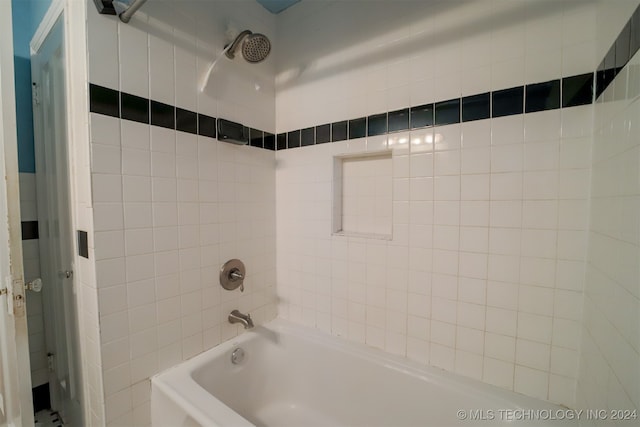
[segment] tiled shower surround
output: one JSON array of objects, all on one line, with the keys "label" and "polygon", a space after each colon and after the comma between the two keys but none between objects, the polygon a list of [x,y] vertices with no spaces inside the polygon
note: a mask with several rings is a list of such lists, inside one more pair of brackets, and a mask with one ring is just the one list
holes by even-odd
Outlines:
[{"label": "tiled shower surround", "polygon": [[[314,22],[335,22],[339,16],[356,16],[355,6],[347,2],[316,10],[291,9],[279,34],[280,47],[293,55],[284,64],[305,64],[305,55],[327,38],[336,42],[325,49],[335,50],[308,66],[300,78],[287,81],[285,69],[281,71],[282,88],[276,96],[278,129],[295,128],[436,102],[436,126],[439,102],[463,96],[462,121],[459,108],[452,119],[440,126],[277,152],[277,226],[279,315],[425,363],[533,396],[574,407],[586,248],[593,106],[588,105],[530,113],[531,93],[519,88],[509,97],[520,110],[503,118],[494,113],[502,104],[493,97],[493,119],[465,121],[464,97],[591,72],[597,67],[595,48],[595,7],[582,3],[543,3],[476,2],[430,5],[394,5],[394,18],[409,24],[385,23],[389,5],[373,6],[359,17],[373,28],[384,27],[372,41],[364,38],[340,51],[340,40],[358,38],[350,27],[314,26]],[[393,150],[393,236],[389,241],[332,235],[332,162],[335,155]],[[479,19],[491,20],[503,14],[513,16],[488,32],[473,25]],[[312,41],[293,37],[304,28],[315,28]],[[560,106],[559,98],[544,107]]]},{"label": "tiled shower surround", "polygon": [[[143,425],[149,422],[149,376],[242,332],[224,320],[232,308],[250,311],[259,324],[277,315],[428,364],[535,397],[574,407],[640,406],[636,392],[624,380],[631,367],[611,361],[603,325],[612,325],[630,339],[634,334],[601,307],[599,271],[623,288],[634,278],[615,278],[613,264],[598,264],[598,251],[624,241],[630,258],[638,244],[607,233],[592,219],[599,209],[590,200],[593,177],[613,172],[595,148],[607,138],[608,105],[568,96],[592,92],[584,77],[596,70],[639,2],[478,1],[432,2],[301,2],[274,18],[253,2],[149,2],[128,25],[88,8],[89,72],[92,93],[91,134],[92,228],[89,240],[95,260],[100,350],[99,374],[90,375],[91,387],[104,391],[105,412],[93,401],[92,420],[110,425]],[[370,238],[333,234],[334,156],[392,152],[392,237]],[[204,92],[197,91],[207,67],[224,45],[227,26],[266,33],[274,43],[271,57],[260,66],[221,60]],[[231,120],[246,125],[252,148],[218,142],[198,118]],[[226,292],[217,286],[217,270],[225,260],[236,257],[244,260],[249,275],[244,294]],[[114,95],[116,111],[95,109],[94,88]],[[602,383],[628,400],[603,401]],[[637,342],[616,347],[637,358]],[[603,16],[614,30],[601,32],[597,24]],[[585,366],[599,366],[594,378]],[[600,99],[609,97],[620,76]]]},{"label": "tiled shower surround", "polygon": [[[537,397],[573,405],[581,315],[588,204],[591,106],[454,125],[385,137],[279,152],[277,173],[278,285],[281,315],[400,355]],[[393,237],[389,241],[331,235],[332,178],[331,165],[335,155],[384,149],[388,143],[393,151]]]},{"label": "tiled shower surround", "polygon": [[[241,333],[242,328],[225,320],[233,309],[251,313],[256,325],[276,317],[275,284],[275,161],[273,151],[243,147],[215,140],[215,133],[205,131],[213,117],[222,117],[262,129],[273,130],[274,113],[273,72],[270,62],[255,66],[229,61],[216,68],[204,92],[198,92],[201,77],[224,43],[227,22],[217,21],[220,12],[235,25],[273,36],[274,17],[256,3],[149,2],[149,17],[140,12],[128,25],[114,17],[98,15],[93,5],[89,4],[89,71],[91,107],[91,176],[97,300],[99,310],[101,369],[105,406],[103,415],[98,404],[93,411],[93,425],[103,418],[107,425],[137,426],[150,424],[149,377]],[[242,259],[247,269],[244,293],[224,291],[218,281],[220,265],[232,258]],[[258,92],[245,73],[266,81]],[[175,106],[176,116],[159,114]],[[206,9],[208,20],[195,19]],[[193,29],[200,26],[203,30],[194,35]]]},{"label": "tiled shower surround", "polygon": [[[640,408],[640,237],[639,228],[640,208],[639,198],[640,132],[640,54],[636,53],[628,65],[619,70],[614,80],[595,105],[590,208],[589,245],[587,260],[578,382],[578,406],[584,408]],[[640,19],[632,23],[637,30]]]},{"label": "tiled shower surround", "polygon": [[[277,225],[279,315],[355,340],[515,391],[575,407],[578,374],[586,252],[588,243],[593,111],[592,105],[567,108],[563,85],[563,102],[541,103],[547,111],[532,112],[528,88],[549,79],[590,72],[602,62],[607,69],[621,67],[629,58],[629,46],[638,46],[628,29],[621,32],[638,3],[621,3],[608,12],[606,6],[572,2],[554,5],[565,10],[550,12],[551,3],[513,4],[493,2],[493,10],[487,13],[487,3],[473,2],[441,7],[434,18],[415,12],[415,6],[394,6],[393,16],[408,25],[387,22],[390,14],[382,5],[358,14],[350,4],[291,9],[279,34],[280,47],[291,53],[280,68],[276,118],[279,131],[315,126],[317,140],[320,123],[335,123],[344,118],[368,117],[368,127],[363,127],[359,139],[277,152]],[[393,237],[389,240],[332,235],[332,161],[335,156],[393,150]],[[596,316],[606,330],[620,330],[630,344],[605,345],[602,329],[596,332],[602,351],[593,361],[599,366],[597,384],[611,382],[610,390],[627,396],[615,403],[605,401],[589,379],[589,368],[582,374],[588,384],[591,407],[638,407],[637,380],[637,330],[614,321],[612,326]],[[435,127],[378,135],[371,125],[381,111],[389,111],[388,127],[397,110],[435,102]],[[465,99],[491,89],[492,120],[465,119]],[[512,86],[526,114],[497,117],[495,95]],[[444,100],[462,95],[462,115],[450,121],[457,124],[438,123],[438,107]],[[341,16],[355,17],[377,29],[374,39],[356,35],[349,26],[314,24],[340,21]],[[513,17],[488,33],[477,31],[476,21],[505,14]],[[630,248],[623,263],[637,273],[637,252]],[[637,319],[637,297],[629,299],[625,318]],[[613,76],[598,72],[598,95]],[[632,275],[618,279],[633,289],[637,296],[637,277]],[[618,349],[629,359],[625,365],[611,361]],[[312,27],[312,40],[295,38],[295,34]],[[592,239],[592,251],[616,253]],[[313,48],[324,49],[321,59],[308,60]],[[624,213],[625,223],[637,224],[636,215]],[[637,166],[625,169],[637,174]],[[324,47],[326,38],[335,42]],[[595,25],[601,19],[608,24]]]}]

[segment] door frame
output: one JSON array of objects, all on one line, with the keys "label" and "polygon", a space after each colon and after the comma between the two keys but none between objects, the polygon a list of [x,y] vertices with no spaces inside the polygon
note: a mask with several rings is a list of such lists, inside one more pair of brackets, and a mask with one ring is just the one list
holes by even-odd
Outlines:
[{"label": "door frame", "polygon": [[[38,51],[60,16],[64,14],[65,87],[67,116],[66,120],[68,169],[71,225],[74,236],[76,228],[92,231],[91,198],[90,175],[89,128],[87,28],[87,1],[69,0],[52,0],[51,5],[39,25],[30,43],[30,54]],[[97,301],[93,295],[95,291],[95,265],[93,259],[93,248],[92,233],[89,233],[89,259],[79,258],[76,238],[72,238],[72,269],[74,273],[72,279],[75,292],[75,302],[80,340],[78,360],[81,381],[79,393],[84,420],[87,425],[104,424],[104,398],[102,392],[102,377],[94,375],[101,363],[99,342],[94,337],[98,332],[98,323],[95,317],[98,312]],[[91,355],[89,361],[86,355]]]},{"label": "door frame", "polygon": [[[2,184],[0,204],[4,204],[0,222],[0,237],[9,243],[6,250],[0,243],[0,264],[3,270],[2,286],[10,290],[8,294],[0,297],[0,301],[8,310],[3,310],[3,327],[6,349],[3,371],[5,387],[4,405],[6,409],[6,422],[10,425],[19,425],[30,426],[34,425],[26,311],[24,295],[24,278],[20,216],[15,96],[11,2],[0,1],[0,144],[2,148],[0,170],[6,177],[6,186]],[[16,297],[21,298],[21,306],[11,303]],[[13,312],[6,317],[6,311]]]},{"label": "door frame", "polygon": [[[59,308],[55,307],[55,298],[53,298],[53,279],[42,268],[51,261],[45,256],[46,252],[44,246],[48,245],[48,232],[40,232],[39,248],[41,276],[44,283],[41,293],[42,297],[42,307],[45,326],[44,330],[45,342],[45,350],[49,358],[47,362],[55,367],[48,369],[48,383],[51,407],[54,411],[60,409],[60,398],[57,392],[57,381],[53,384],[58,355],[55,328],[56,328],[55,311],[62,312]],[[62,16],[62,23],[63,29],[65,24],[63,15],[64,9],[62,1],[53,1],[36,30],[30,43],[31,77],[33,88],[38,95],[34,95],[34,100],[41,98],[41,87],[36,86],[39,76],[34,73],[34,55],[37,55],[58,21]],[[40,175],[47,172],[42,164],[46,156],[42,153],[44,141],[40,112],[35,104],[32,106],[33,118],[34,152],[36,164],[36,191],[38,210],[38,221],[41,226],[47,224],[45,211],[49,210],[47,200],[43,195],[43,187],[46,183],[46,178]]]},{"label": "door frame", "polygon": [[64,277],[63,272],[73,271],[73,234],[71,220],[71,186],[69,171],[68,105],[66,94],[66,53],[64,35],[66,17],[62,9],[56,9],[43,23],[43,27],[53,22],[51,29],[42,36],[42,42],[35,45],[31,56],[32,78],[38,101],[34,105],[34,127],[38,198],[38,219],[44,232],[40,232],[41,273],[44,284],[43,290],[46,344],[46,351],[50,355],[49,386],[52,409],[58,412],[63,420],[71,425],[83,425],[81,404],[82,394],[76,291],[77,286],[72,275]]}]

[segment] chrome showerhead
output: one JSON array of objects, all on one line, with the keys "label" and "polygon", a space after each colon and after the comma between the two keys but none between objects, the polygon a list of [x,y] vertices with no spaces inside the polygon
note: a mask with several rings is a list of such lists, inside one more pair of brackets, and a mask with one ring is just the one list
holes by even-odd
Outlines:
[{"label": "chrome showerhead", "polygon": [[234,59],[238,49],[240,49],[243,57],[247,62],[254,63],[258,63],[264,60],[269,55],[271,48],[271,44],[269,40],[265,35],[257,33],[253,33],[249,30],[245,30],[238,35],[231,45],[227,48],[225,53],[228,58]]}]

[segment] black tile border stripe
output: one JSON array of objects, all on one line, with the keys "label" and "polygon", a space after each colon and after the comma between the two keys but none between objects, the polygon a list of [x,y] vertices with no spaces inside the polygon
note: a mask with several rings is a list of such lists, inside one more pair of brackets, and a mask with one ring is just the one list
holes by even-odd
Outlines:
[{"label": "black tile border stripe", "polygon": [[596,71],[595,91],[595,97],[597,101],[602,94],[613,81],[619,72],[621,71],[640,49],[640,6],[638,6],[621,31],[600,63]]},{"label": "black tile border stripe", "polygon": [[301,146],[305,146],[314,145],[316,144],[315,133],[315,127],[309,127],[311,128],[306,128],[301,130]]},{"label": "black tile border stripe", "polygon": [[319,144],[331,142],[331,124],[323,124],[325,125],[320,125],[315,127],[316,139],[316,144]]},{"label": "black tile border stripe", "polygon": [[120,95],[118,91],[104,87],[90,84],[89,92],[90,98],[90,111],[96,113],[119,118],[121,117],[120,112]]},{"label": "black tile border stripe", "polygon": [[206,115],[198,114],[198,134],[204,136],[213,138],[217,138],[217,132],[216,119],[212,117]]},{"label": "black tile border stripe", "polygon": [[331,124],[331,141],[336,142],[343,141],[348,139],[348,121],[343,121],[335,122]]},{"label": "black tile border stripe", "polygon": [[348,121],[348,139],[355,139],[365,137],[367,132],[367,117],[360,117],[362,118],[353,119]]},{"label": "black tile border stripe", "polygon": [[434,104],[424,104],[426,105],[415,106],[410,109],[410,129],[416,129],[430,127],[434,125]]},{"label": "black tile border stripe", "polygon": [[523,114],[524,110],[524,86],[519,86],[517,87],[491,92],[492,98],[492,112],[491,117],[496,118],[513,115]]},{"label": "black tile border stripe", "polygon": [[526,85],[525,88],[525,113],[537,112],[556,109],[560,108],[561,102],[561,80],[553,80],[551,81]]},{"label": "black tile border stripe", "polygon": [[434,109],[435,111],[435,126],[441,126],[459,123],[461,122],[461,98],[457,98],[448,100],[435,103]]},{"label": "black tile border stripe", "polygon": [[[315,145],[330,142],[336,142],[423,128],[435,127],[493,118],[593,104],[596,73],[587,73],[544,82],[535,83],[420,105],[359,118],[315,126],[316,141]],[[315,128],[304,128],[278,134],[277,150],[296,148],[310,144],[300,144],[300,134]],[[296,138],[292,143],[287,139],[292,137]]]},{"label": "black tile border stripe", "polygon": [[[623,28],[595,72],[565,77],[545,82],[534,83],[430,103],[372,115],[273,134],[260,130],[246,128],[246,132],[256,136],[247,139],[251,146],[275,151],[359,138],[421,128],[435,127],[466,122],[591,104],[598,99],[610,83],[640,48],[640,5]],[[224,120],[202,115],[170,105],[124,93],[90,83],[90,111],[96,113],[165,127],[209,137],[216,138],[216,121]],[[173,121],[169,115],[172,108],[174,113]]]},{"label": "black tile border stripe", "polygon": [[266,149],[270,150],[275,151],[276,147],[276,142],[275,135],[271,133],[265,132],[264,131],[263,140],[263,148]]},{"label": "black tile border stripe", "polygon": [[464,97],[462,99],[462,122],[464,122],[487,119],[491,116],[491,94],[488,92],[482,94]]},{"label": "black tile border stripe", "polygon": [[585,74],[562,79],[562,108],[591,104],[593,99],[594,89],[594,81],[593,74]]},{"label": "black tile border stripe", "polygon": [[301,142],[301,134],[315,129],[316,140],[314,145],[330,142],[337,142],[416,129],[434,127],[513,115],[585,105],[593,103],[595,73],[587,73],[544,82],[535,83],[431,103],[354,119],[319,125],[311,128],[299,129],[278,134],[277,150],[296,148],[313,144]]},{"label": "black tile border stripe", "polygon": [[21,221],[21,230],[22,240],[30,240],[39,239],[38,221]]},{"label": "black tile border stripe", "polygon": [[249,144],[254,147],[263,148],[264,148],[264,132],[256,129],[250,128],[249,131]]},{"label": "black tile border stripe", "polygon": [[194,134],[198,134],[198,118],[197,113],[179,108],[176,107],[175,112],[176,116],[175,125],[176,130],[188,133]]},{"label": "black tile border stripe", "polygon": [[175,107],[170,105],[154,101],[151,101],[150,103],[151,125],[158,126],[165,128],[172,129],[176,129],[176,121],[175,117],[176,111]]},{"label": "black tile border stripe", "polygon": [[[254,129],[250,130],[256,134],[264,135],[264,141],[256,139],[249,141],[249,128],[241,124],[231,122],[195,112],[172,105],[130,94],[90,83],[89,88],[89,96],[90,112],[165,128],[212,138],[219,138],[218,122],[222,121],[246,128],[244,132],[250,145],[274,151],[276,147],[274,135],[265,131]],[[218,140],[225,141],[224,137]]]},{"label": "black tile border stripe", "polygon": [[367,121],[367,136],[372,136],[383,135],[388,133],[388,113],[379,114],[368,116]]},{"label": "black tile border stripe", "polygon": [[120,112],[121,118],[132,121],[149,124],[150,122],[150,116],[149,112],[150,108],[150,103],[148,99],[133,95],[121,92],[120,95]]},{"label": "black tile border stripe", "polygon": [[[249,128],[241,124],[200,114],[174,106],[90,84],[90,111],[99,113],[185,132],[225,140],[218,128],[221,123],[232,123],[236,126],[245,128],[246,140],[249,145],[274,151],[387,134],[414,129],[442,126],[477,120],[501,117],[528,112],[542,111],[593,103],[593,85],[583,84],[592,74],[582,74],[561,79],[521,86],[441,101],[368,116],[279,133],[275,135],[258,129]],[[565,100],[560,98],[562,88],[571,88],[570,99]],[[250,132],[264,135],[263,141],[249,137]],[[475,110],[469,115],[464,110],[472,105]],[[530,99],[527,105],[527,94]]]},{"label": "black tile border stripe", "polygon": [[301,146],[301,130],[295,130],[286,133],[287,137],[287,148],[296,148]]}]

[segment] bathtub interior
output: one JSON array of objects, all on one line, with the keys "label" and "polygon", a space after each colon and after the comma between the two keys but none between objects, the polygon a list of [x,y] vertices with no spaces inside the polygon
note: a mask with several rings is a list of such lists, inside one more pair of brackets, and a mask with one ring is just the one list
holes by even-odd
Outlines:
[{"label": "bathtub interior", "polygon": [[[460,400],[453,396],[445,396],[443,405],[442,393],[452,394],[440,389],[421,389],[422,378],[399,376],[389,365],[381,369],[373,361],[364,360],[354,364],[353,355],[331,349],[313,342],[297,340],[286,334],[269,334],[277,340],[260,338],[246,341],[241,346],[245,352],[245,359],[241,365],[233,365],[229,354],[213,370],[211,366],[203,366],[194,372],[193,378],[204,389],[256,426],[321,426],[362,425],[377,426],[425,424],[429,420],[433,421],[432,411],[416,412],[415,408],[424,407],[426,402],[441,402],[437,405],[443,413],[454,411],[453,407],[446,409],[448,402]],[[256,332],[257,336],[270,330],[263,329]]]},{"label": "bathtub interior", "polygon": [[[428,369],[377,351],[346,342],[276,320],[218,348],[216,357],[200,364],[189,372],[192,381],[254,426],[391,426],[468,425],[468,421],[457,420],[457,410],[539,408],[554,408],[552,405],[432,369]],[[242,363],[235,365],[231,362],[231,353],[240,346],[246,353]],[[500,419],[483,421],[483,425],[502,425]]]}]

